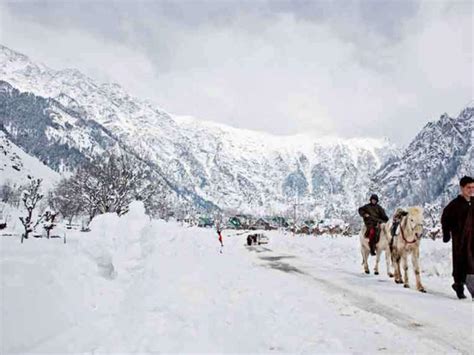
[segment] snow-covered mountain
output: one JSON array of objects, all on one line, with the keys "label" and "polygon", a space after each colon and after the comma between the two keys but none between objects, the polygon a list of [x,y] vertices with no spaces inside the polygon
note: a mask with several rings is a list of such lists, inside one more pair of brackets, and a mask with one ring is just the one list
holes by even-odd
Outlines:
[{"label": "snow-covered mountain", "polygon": [[382,193],[388,199],[389,207],[393,208],[398,205],[424,205],[428,203],[443,206],[459,192],[458,182],[460,177],[474,174],[474,106],[472,102],[455,118],[450,117],[446,114],[442,115],[439,120],[428,123],[418,134],[399,158],[391,161],[381,168],[374,177],[374,183]]},{"label": "snow-covered mountain", "polygon": [[[319,215],[334,215],[341,211],[354,212],[358,204],[367,198],[369,178],[387,158],[395,156],[396,150],[386,140],[368,139],[350,139],[346,140],[335,138],[317,139],[304,135],[280,137],[262,133],[232,128],[224,125],[207,122],[188,117],[174,117],[177,123],[187,135],[186,156],[192,156],[197,174],[194,178],[199,189],[204,193],[212,188],[231,206],[239,206],[244,209],[255,207],[260,208],[262,212],[269,213],[284,210],[296,203],[301,204],[304,211],[318,212]],[[219,185],[212,187],[213,181],[220,181]]]},{"label": "snow-covered mountain", "polygon": [[[52,142],[67,147],[64,154],[41,153],[31,148],[32,142],[27,139],[18,139],[16,143],[35,156],[44,155],[41,159],[57,170],[74,166],[81,155],[94,154],[117,145],[125,147],[144,160],[154,165],[171,185],[222,207],[248,212],[275,213],[289,209],[296,202],[306,211],[326,215],[342,215],[353,214],[358,204],[366,200],[371,176],[389,159],[395,159],[397,149],[386,140],[370,139],[340,139],[334,138],[316,139],[307,135],[280,137],[258,132],[248,131],[186,117],[175,117],[146,101],[132,97],[116,84],[100,84],[76,70],[53,70],[5,47],[0,46],[0,80],[4,81],[1,92],[8,105],[10,114],[1,116],[2,130],[15,137],[19,126],[37,131],[39,119],[45,146]],[[22,107],[29,106],[34,101],[38,115],[21,115]]]},{"label": "snow-covered mountain", "polygon": [[35,178],[39,178],[43,179],[43,186],[49,188],[59,181],[60,177],[59,173],[53,170],[34,157],[28,154],[19,147],[10,141],[4,132],[0,130],[0,186],[7,183],[9,184],[18,186],[23,185],[28,183],[28,176]]},{"label": "snow-covered mountain", "polygon": [[[0,80],[0,114],[2,118],[1,127],[15,144],[22,146],[25,151],[32,155],[37,157],[47,165],[59,172],[70,170],[94,154],[100,154],[107,150],[113,149],[118,143],[116,139],[101,126],[94,121],[86,120],[78,113],[65,107],[57,99],[45,98],[30,93],[21,92],[6,82]],[[60,99],[64,102],[65,96],[61,95]]]},{"label": "snow-covered mountain", "polygon": [[110,131],[94,120],[88,119],[82,108],[70,98],[62,93],[55,98],[46,98],[27,92],[21,92],[5,81],[0,80],[0,129],[8,134],[9,139],[28,153],[39,159],[53,169],[61,173],[66,173],[72,171],[78,166],[98,154],[111,151],[127,155],[141,165],[150,168],[151,179],[160,181],[165,189],[174,194],[178,191],[192,201],[201,206],[206,206],[206,202],[191,192],[184,190],[168,181],[157,165],[140,157],[135,150],[127,146],[126,140],[118,138]]}]

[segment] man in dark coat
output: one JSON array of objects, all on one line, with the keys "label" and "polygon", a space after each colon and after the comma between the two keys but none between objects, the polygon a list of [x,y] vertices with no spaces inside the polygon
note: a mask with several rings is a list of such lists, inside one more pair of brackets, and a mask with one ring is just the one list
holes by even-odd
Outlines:
[{"label": "man in dark coat", "polygon": [[474,285],[470,284],[474,281],[474,182],[474,178],[465,175],[460,181],[461,194],[453,200],[444,208],[441,219],[443,234],[443,241],[447,243],[452,240],[453,273],[454,283],[452,287],[455,291],[459,299],[467,298],[464,294],[464,284],[468,281],[468,289],[474,298]]},{"label": "man in dark coat", "polygon": [[377,195],[373,194],[370,198],[370,203],[363,206],[359,208],[358,213],[362,217],[367,228],[366,236],[369,240],[370,251],[371,255],[375,255],[375,248],[379,238],[380,230],[379,225],[388,221],[389,219],[386,214],[384,209],[378,204],[379,199]]}]

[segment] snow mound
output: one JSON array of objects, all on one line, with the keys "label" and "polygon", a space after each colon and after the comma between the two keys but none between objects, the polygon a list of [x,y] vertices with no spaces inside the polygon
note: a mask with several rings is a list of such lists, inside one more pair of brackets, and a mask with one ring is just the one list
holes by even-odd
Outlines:
[{"label": "snow mound", "polygon": [[153,245],[149,242],[151,227],[151,223],[149,219],[145,214],[145,209],[142,202],[133,202],[130,207],[129,213],[121,217],[114,213],[109,213],[97,216],[91,223],[90,228],[93,231],[87,241],[83,243],[83,250],[93,261],[97,263],[99,274],[104,277],[110,279],[114,279],[120,274],[124,277],[130,277],[130,274],[140,272],[143,261],[152,251]]}]

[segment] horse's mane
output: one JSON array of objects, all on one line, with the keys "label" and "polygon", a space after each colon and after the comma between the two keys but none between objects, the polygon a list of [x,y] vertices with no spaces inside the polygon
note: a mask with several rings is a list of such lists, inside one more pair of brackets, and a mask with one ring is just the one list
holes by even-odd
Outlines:
[{"label": "horse's mane", "polygon": [[419,206],[412,206],[407,208],[407,213],[408,211],[409,215],[416,217],[422,217],[423,215],[423,207]]},{"label": "horse's mane", "polygon": [[[409,217],[415,220],[419,223],[423,223],[423,207],[419,206],[410,206],[412,207],[408,207],[404,210],[408,212],[408,217]],[[403,221],[404,221],[403,226],[405,226],[406,227],[408,219],[409,218],[404,218]]]}]

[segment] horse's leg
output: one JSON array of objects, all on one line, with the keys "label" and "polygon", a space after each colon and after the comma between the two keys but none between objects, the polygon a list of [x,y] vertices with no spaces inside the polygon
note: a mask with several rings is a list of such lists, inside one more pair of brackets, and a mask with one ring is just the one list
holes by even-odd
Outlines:
[{"label": "horse's leg", "polygon": [[412,257],[412,262],[415,274],[416,282],[416,286],[417,290],[424,293],[426,291],[423,286],[421,282],[420,270],[419,261],[419,249],[417,249],[413,252]]},{"label": "horse's leg", "polygon": [[397,256],[396,259],[396,275],[395,282],[399,284],[403,283],[402,279],[401,268],[401,260],[400,256]]},{"label": "horse's leg", "polygon": [[390,278],[393,277],[394,277],[394,275],[391,271],[391,266],[390,266],[392,259],[390,249],[389,247],[385,249],[385,254],[386,268],[387,274]]},{"label": "horse's leg", "polygon": [[379,274],[379,270],[378,266],[379,268],[380,255],[381,251],[377,250],[376,251],[376,259],[374,271],[374,274],[377,275]]},{"label": "horse's leg", "polygon": [[402,282],[401,280],[400,261],[400,255],[398,249],[394,248],[393,247],[391,254],[393,267],[394,269],[394,280],[397,284]]},{"label": "horse's leg", "polygon": [[366,274],[370,274],[368,263],[368,261],[369,251],[363,246],[361,246],[361,250],[363,261],[364,271]]},{"label": "horse's leg", "polygon": [[402,256],[403,270],[404,274],[403,275],[403,280],[404,286],[405,288],[409,288],[409,284],[408,267],[408,253],[405,251]]}]

